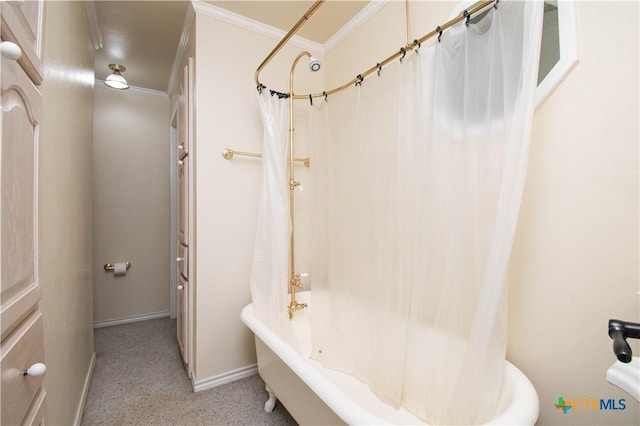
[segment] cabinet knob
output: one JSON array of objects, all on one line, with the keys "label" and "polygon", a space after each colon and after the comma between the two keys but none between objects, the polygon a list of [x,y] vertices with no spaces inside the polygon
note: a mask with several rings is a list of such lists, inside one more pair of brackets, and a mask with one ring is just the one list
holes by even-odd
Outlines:
[{"label": "cabinet knob", "polygon": [[46,365],[42,363],[35,363],[23,372],[23,376],[38,377],[43,375],[46,371]]},{"label": "cabinet knob", "polygon": [[184,258],[182,257],[177,257],[176,260],[177,263],[183,262],[184,260]]},{"label": "cabinet knob", "polygon": [[21,57],[22,53],[21,48],[15,43],[8,41],[4,41],[0,43],[0,53],[3,58],[11,60],[17,60]]},{"label": "cabinet knob", "polygon": [[184,287],[182,285],[178,285],[178,287],[177,287],[179,291],[182,291]]},{"label": "cabinet knob", "polygon": [[184,163],[184,161],[183,160],[179,160],[178,163],[178,165],[183,165]]},{"label": "cabinet knob", "polygon": [[178,150],[184,150],[184,146],[183,144],[179,144],[178,146]]}]

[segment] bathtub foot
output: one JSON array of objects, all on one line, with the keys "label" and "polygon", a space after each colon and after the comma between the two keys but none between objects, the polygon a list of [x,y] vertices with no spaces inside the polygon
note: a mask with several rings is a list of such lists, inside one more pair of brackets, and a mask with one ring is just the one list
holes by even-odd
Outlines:
[{"label": "bathtub foot", "polygon": [[268,393],[269,397],[267,401],[265,403],[264,408],[266,412],[272,412],[275,406],[277,398],[276,397],[267,385],[266,390]]}]

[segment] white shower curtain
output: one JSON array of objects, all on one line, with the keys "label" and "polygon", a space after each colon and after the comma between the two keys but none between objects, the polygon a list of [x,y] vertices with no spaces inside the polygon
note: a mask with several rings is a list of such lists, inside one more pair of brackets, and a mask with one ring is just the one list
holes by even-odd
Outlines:
[{"label": "white shower curtain", "polygon": [[262,153],[263,157],[260,196],[258,203],[256,234],[254,246],[250,284],[254,314],[285,339],[290,341],[288,322],[287,299],[288,282],[289,240],[291,229],[289,206],[289,194],[287,168],[288,146],[287,130],[288,126],[289,101],[269,94],[266,89],[257,95],[264,127]]},{"label": "white shower curtain", "polygon": [[442,33],[441,41],[433,40],[407,56],[366,79],[360,86],[329,98],[327,103],[315,102],[311,125],[317,138],[312,145],[313,210],[312,301],[313,358],[334,369],[345,371],[368,383],[383,400],[405,408],[431,424],[479,424],[494,416],[503,376],[506,341],[506,293],[505,278],[525,177],[541,37],[543,2],[502,1],[485,15],[477,15],[467,27],[463,22]]}]

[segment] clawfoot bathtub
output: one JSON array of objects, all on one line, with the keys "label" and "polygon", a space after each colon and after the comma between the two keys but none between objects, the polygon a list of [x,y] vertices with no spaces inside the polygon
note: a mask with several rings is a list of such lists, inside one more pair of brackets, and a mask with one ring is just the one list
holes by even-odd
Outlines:
[{"label": "clawfoot bathtub", "polygon": [[[381,424],[424,424],[424,422],[403,409],[398,410],[380,400],[370,391],[369,386],[348,375],[326,368],[307,357],[311,352],[311,340],[309,320],[312,309],[297,312],[291,324],[294,334],[299,341],[301,353],[288,345],[257,318],[253,314],[253,308],[250,303],[241,313],[242,321],[254,332],[255,337],[259,374],[266,383],[269,399],[265,404],[265,410],[272,411],[277,397],[299,424],[337,425],[344,424],[376,425]],[[538,418],[539,406],[537,394],[533,386],[524,374],[509,362],[505,360],[505,376],[497,415],[488,424],[533,425]],[[309,302],[311,296],[310,292],[299,292],[299,301]]]}]

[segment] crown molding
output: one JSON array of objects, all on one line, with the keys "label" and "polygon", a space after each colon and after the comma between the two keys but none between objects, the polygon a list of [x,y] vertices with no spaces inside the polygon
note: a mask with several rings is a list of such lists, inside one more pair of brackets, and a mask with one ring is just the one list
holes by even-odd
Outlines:
[{"label": "crown molding", "polygon": [[129,88],[125,90],[119,90],[110,88],[104,84],[104,80],[95,79],[95,83],[94,88],[113,91],[120,92],[133,93],[148,96],[168,98],[167,92],[151,89],[135,86],[129,86]]},{"label": "crown molding", "polygon": [[[200,0],[192,0],[191,3],[196,13],[204,15],[221,21],[274,39],[281,40],[287,33],[287,32],[243,16],[204,2]],[[325,52],[323,46],[319,43],[308,40],[298,36],[293,36],[289,41],[290,44],[308,51],[314,54],[323,55]]]},{"label": "crown molding", "polygon": [[366,22],[391,1],[392,0],[372,0],[357,14],[332,36],[322,45],[323,51],[326,54],[339,44],[345,39],[354,31]]},{"label": "crown molding", "polygon": [[[170,95],[174,91],[181,62],[184,55],[193,23],[195,19],[195,14],[201,14],[222,21],[276,40],[281,40],[286,36],[287,32],[199,0],[191,0],[184,22],[180,41],[175,56],[167,91]],[[325,55],[359,27],[365,23],[392,0],[373,0],[323,44],[311,41],[295,35],[290,39],[288,43],[317,55]]]}]

